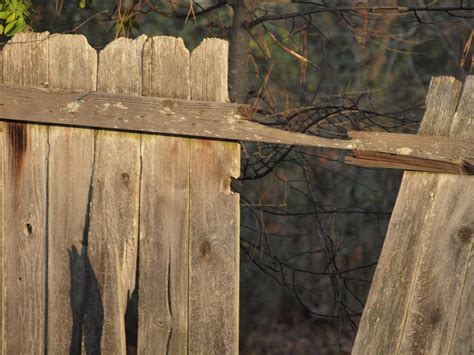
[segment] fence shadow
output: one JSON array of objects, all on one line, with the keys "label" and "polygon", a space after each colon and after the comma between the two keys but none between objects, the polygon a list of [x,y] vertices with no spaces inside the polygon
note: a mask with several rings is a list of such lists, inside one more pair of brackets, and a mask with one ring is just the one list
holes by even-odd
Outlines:
[{"label": "fence shadow", "polygon": [[87,254],[87,245],[83,245],[81,249],[80,254],[74,246],[68,250],[69,254],[70,270],[70,303],[72,311],[73,322],[70,346],[70,354],[81,354],[82,343],[84,343],[86,354],[101,354],[101,341],[104,319],[104,310],[98,281]]}]

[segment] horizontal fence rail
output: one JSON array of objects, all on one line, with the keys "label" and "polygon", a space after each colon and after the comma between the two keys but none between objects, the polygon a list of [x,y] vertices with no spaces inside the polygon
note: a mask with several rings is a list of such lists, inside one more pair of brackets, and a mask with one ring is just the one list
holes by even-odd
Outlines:
[{"label": "horizontal fence rail", "polygon": [[441,137],[378,132],[348,132],[349,140],[329,139],[275,129],[250,121],[252,113],[249,106],[215,102],[209,102],[94,92],[79,92],[55,91],[37,88],[0,85],[0,118],[31,122],[60,125],[176,135],[228,140],[252,141],[281,144],[304,145],[313,147],[352,150],[352,154],[345,159],[346,163],[361,166],[391,168],[462,174],[474,174],[474,140],[467,138]]}]

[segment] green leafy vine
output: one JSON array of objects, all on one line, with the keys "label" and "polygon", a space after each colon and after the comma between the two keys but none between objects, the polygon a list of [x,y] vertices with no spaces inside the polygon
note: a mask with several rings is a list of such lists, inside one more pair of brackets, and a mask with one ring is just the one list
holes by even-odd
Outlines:
[{"label": "green leafy vine", "polygon": [[27,20],[29,16],[32,11],[31,2],[30,0],[0,0],[0,35],[11,36],[24,31],[27,26]]}]

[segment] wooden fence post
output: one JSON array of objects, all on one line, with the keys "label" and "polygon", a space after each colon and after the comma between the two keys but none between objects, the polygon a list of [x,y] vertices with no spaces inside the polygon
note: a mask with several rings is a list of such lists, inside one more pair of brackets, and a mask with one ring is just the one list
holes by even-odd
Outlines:
[{"label": "wooden fence post", "polygon": [[[473,327],[472,321],[474,292],[473,284],[472,247],[474,231],[474,177],[431,173],[405,172],[382,252],[359,328],[353,351],[354,354],[407,353],[466,354],[472,351]],[[474,137],[473,113],[474,87],[474,76],[469,76],[466,81],[459,101],[462,83],[451,77],[433,78],[427,97],[427,108],[419,134],[442,135],[456,137]]]},{"label": "wooden fence post", "polygon": [[[0,289],[0,350],[4,353],[35,353],[100,352],[106,354],[125,354],[125,312],[128,298],[133,291],[139,261],[139,314],[138,353],[168,353],[225,354],[238,352],[239,240],[239,196],[230,192],[230,180],[239,174],[240,152],[238,143],[8,122],[0,126]],[[407,172],[404,177],[353,352],[357,354],[400,353],[466,353],[472,350],[474,282],[472,260],[474,225],[474,176]],[[100,54],[97,67],[97,54],[82,36],[26,33],[15,36],[0,53],[0,83],[67,89],[156,96],[227,102],[227,42],[215,39],[205,40],[190,56],[181,39],[167,37],[120,39],[107,46]],[[433,79],[427,98],[427,109],[419,134],[469,138],[474,137],[474,80],[473,76],[467,78],[461,95],[461,84],[453,78]],[[78,99],[64,107],[72,113],[82,101]],[[126,118],[128,106],[115,102]],[[102,110],[108,111],[110,104],[105,102]]]}]

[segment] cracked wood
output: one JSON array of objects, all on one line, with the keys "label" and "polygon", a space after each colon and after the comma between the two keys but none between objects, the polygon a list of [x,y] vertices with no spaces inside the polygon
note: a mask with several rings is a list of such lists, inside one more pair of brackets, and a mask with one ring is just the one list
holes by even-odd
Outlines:
[{"label": "cracked wood", "polygon": [[[188,283],[189,265],[189,192],[190,177],[189,156],[190,139],[179,137],[167,137],[156,135],[142,135],[142,187],[140,197],[140,213],[141,217],[139,259],[140,264],[138,350],[138,354],[188,354],[188,331],[189,287]],[[177,98],[189,99],[190,86],[189,53],[181,39],[161,36],[151,38],[145,45],[143,52],[143,94],[151,96],[165,96],[170,102]]]},{"label": "cracked wood", "polygon": [[435,137],[394,133],[372,132],[348,132],[350,140],[329,139],[275,129],[250,121],[250,110],[247,106],[225,103],[192,101],[188,100],[89,92],[73,93],[65,91],[58,92],[37,88],[28,88],[0,85],[0,117],[4,119],[95,128],[198,137],[217,139],[249,141],[351,150],[356,152],[345,160],[349,164],[365,166],[463,174],[474,174],[474,142],[473,138]]},{"label": "cracked wood", "polygon": [[[240,173],[240,144],[233,142],[219,142],[199,139],[190,141],[190,225],[189,248],[190,261],[189,272],[189,352],[193,354],[238,354],[239,316],[239,247],[240,210],[239,205],[239,195],[231,192],[230,183],[232,177],[237,178]],[[198,100],[212,100],[224,102],[228,100],[227,81],[227,69],[228,43],[219,39],[206,39],[191,53],[191,98]]]}]

